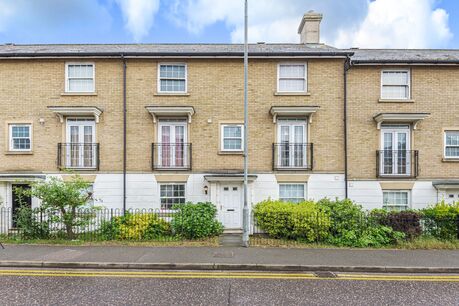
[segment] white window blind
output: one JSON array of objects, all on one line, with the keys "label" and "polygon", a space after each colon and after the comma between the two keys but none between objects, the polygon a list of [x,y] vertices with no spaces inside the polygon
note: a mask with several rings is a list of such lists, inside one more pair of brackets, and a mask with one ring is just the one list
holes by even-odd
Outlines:
[{"label": "white window blind", "polygon": [[279,184],[279,199],[282,201],[288,202],[297,203],[301,202],[305,200],[305,185],[303,184]]},{"label": "white window blind", "polygon": [[13,124],[15,125],[10,125],[10,151],[30,151],[31,149],[31,125],[25,124]]},{"label": "white window blind", "polygon": [[381,99],[410,99],[410,76],[409,71],[405,70],[400,71],[382,71],[381,86]]},{"label": "white window blind", "polygon": [[187,70],[185,64],[160,64],[159,69],[159,92],[186,92],[186,78]]},{"label": "white window blind", "polygon": [[448,158],[459,158],[459,131],[446,131],[445,134],[445,157]]},{"label": "white window blind", "polygon": [[222,151],[242,151],[243,149],[243,126],[241,125],[222,125],[222,143],[221,147]]},{"label": "white window blind", "polygon": [[186,200],[185,199],[185,184],[161,184],[160,187],[160,197],[161,209],[165,209],[168,210],[172,209],[174,204],[184,204]]},{"label": "white window blind", "polygon": [[409,207],[409,191],[383,191],[383,208],[390,211],[400,211],[407,210]]},{"label": "white window blind", "polygon": [[280,64],[278,68],[278,92],[306,92],[306,64]]},{"label": "white window blind", "polygon": [[67,70],[66,74],[67,78],[66,83],[66,92],[94,92],[95,88],[94,83],[94,64],[67,64]]}]

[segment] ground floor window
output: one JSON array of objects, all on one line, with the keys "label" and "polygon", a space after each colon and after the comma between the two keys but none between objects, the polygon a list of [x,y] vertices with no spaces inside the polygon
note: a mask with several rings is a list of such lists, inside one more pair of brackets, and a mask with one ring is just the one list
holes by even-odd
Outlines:
[{"label": "ground floor window", "polygon": [[305,200],[305,184],[279,184],[279,198],[281,201],[297,203],[301,202]]},{"label": "ground floor window", "polygon": [[390,211],[400,211],[407,210],[409,207],[409,191],[403,190],[398,190],[394,191],[388,190],[387,191],[383,191],[383,208]]},{"label": "ground floor window", "polygon": [[160,197],[161,209],[168,209],[166,210],[172,209],[173,205],[176,204],[184,204],[185,202],[185,184],[161,184],[160,187]]}]

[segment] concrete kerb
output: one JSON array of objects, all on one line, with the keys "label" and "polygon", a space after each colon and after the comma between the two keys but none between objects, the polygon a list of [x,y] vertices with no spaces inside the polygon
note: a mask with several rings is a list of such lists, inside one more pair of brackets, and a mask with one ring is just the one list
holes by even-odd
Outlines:
[{"label": "concrete kerb", "polygon": [[131,263],[109,262],[61,262],[39,261],[0,261],[0,268],[12,267],[19,268],[51,268],[84,269],[105,269],[134,270],[191,270],[220,271],[253,271],[276,272],[286,271],[289,272],[315,272],[319,271],[340,272],[386,273],[446,273],[455,274],[459,273],[459,267],[406,267],[384,266],[339,266],[317,265],[287,265],[253,264],[233,264],[211,263]]}]

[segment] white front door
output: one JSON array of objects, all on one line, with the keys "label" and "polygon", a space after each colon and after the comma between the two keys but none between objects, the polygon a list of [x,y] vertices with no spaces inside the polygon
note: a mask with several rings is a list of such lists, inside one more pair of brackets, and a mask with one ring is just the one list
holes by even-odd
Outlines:
[{"label": "white front door", "polygon": [[410,134],[409,126],[391,127],[390,126],[384,127],[381,130],[381,143],[382,147],[381,170],[382,170],[380,174],[389,175],[406,175],[410,174],[411,168]]},{"label": "white front door", "polygon": [[219,197],[220,220],[223,224],[226,229],[238,229],[242,228],[242,209],[243,187],[241,184],[227,183],[221,183],[218,197]]},{"label": "white front door", "polygon": [[181,120],[179,121],[160,121],[158,138],[159,142],[158,155],[159,167],[175,168],[187,167],[187,151],[186,147],[187,131],[187,125],[186,121]]},{"label": "white front door", "polygon": [[307,126],[305,120],[278,120],[278,141],[279,145],[278,152],[278,167],[285,167],[289,168],[304,167],[307,165],[307,155],[306,145],[307,139]]},{"label": "white front door", "polygon": [[92,168],[96,167],[96,160],[95,133],[95,121],[91,119],[67,119],[67,142],[65,146],[66,158],[66,167],[71,168]]}]

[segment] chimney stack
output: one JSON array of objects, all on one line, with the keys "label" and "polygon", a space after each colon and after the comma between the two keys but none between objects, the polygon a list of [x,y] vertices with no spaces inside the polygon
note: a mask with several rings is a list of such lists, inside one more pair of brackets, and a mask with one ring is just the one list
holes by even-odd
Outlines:
[{"label": "chimney stack", "polygon": [[298,34],[300,34],[301,40],[300,38],[301,43],[306,44],[316,44],[320,43],[320,23],[322,19],[323,15],[312,10],[304,14],[303,18],[299,26],[298,30]]}]

